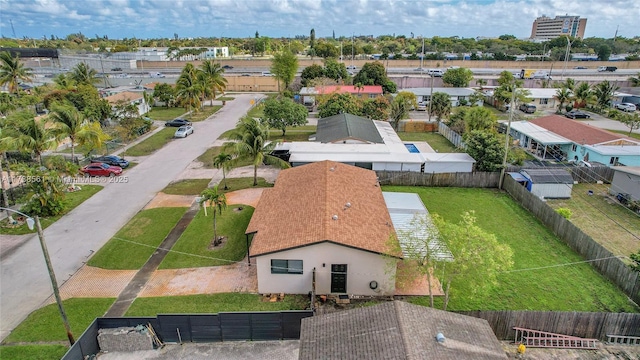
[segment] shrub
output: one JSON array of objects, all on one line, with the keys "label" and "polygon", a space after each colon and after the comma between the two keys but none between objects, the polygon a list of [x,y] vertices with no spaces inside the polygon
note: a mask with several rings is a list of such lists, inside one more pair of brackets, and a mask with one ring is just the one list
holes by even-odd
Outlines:
[{"label": "shrub", "polygon": [[558,208],[557,210],[556,208],[556,212],[566,219],[569,221],[572,215],[572,211],[570,209],[566,208]]}]

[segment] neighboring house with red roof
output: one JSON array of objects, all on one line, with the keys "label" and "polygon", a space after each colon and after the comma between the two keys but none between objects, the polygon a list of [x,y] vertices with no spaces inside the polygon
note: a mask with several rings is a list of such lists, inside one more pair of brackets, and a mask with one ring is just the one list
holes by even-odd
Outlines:
[{"label": "neighboring house with red roof", "polygon": [[576,162],[583,162],[587,164],[598,163],[608,166],[624,165],[629,166],[640,166],[640,141],[586,124],[582,122],[557,115],[551,115],[532,120],[512,123],[511,128],[511,135],[519,142],[520,146],[539,157],[545,159],[566,160]]},{"label": "neighboring house with red roof", "polygon": [[329,95],[333,93],[343,94],[344,93],[349,93],[361,99],[374,99],[383,95],[383,90],[381,85],[367,85],[359,87],[354,85],[326,85],[328,86],[306,87],[302,88],[299,93],[302,98],[302,103],[306,105],[315,104],[318,96]]},{"label": "neighboring house with red roof", "polygon": [[[315,283],[315,293],[322,294],[392,295],[397,291],[395,284],[396,262],[404,255],[392,243],[399,241],[402,247],[404,239],[396,239],[395,226],[402,228],[408,218],[389,214],[398,214],[427,213],[418,196],[418,205],[407,196],[401,198],[395,195],[401,193],[383,194],[374,171],[331,161],[323,161],[285,170],[280,173],[274,187],[264,190],[246,231],[247,236],[252,237],[249,255],[257,265],[258,289],[260,293],[275,293],[308,294]],[[413,203],[413,207],[400,209],[405,203]],[[423,290],[420,294],[427,294],[429,290]]]},{"label": "neighboring house with red roof", "polygon": [[119,105],[127,105],[131,104],[135,106],[138,110],[138,114],[142,115],[150,111],[151,109],[150,105],[145,102],[144,97],[142,92],[135,92],[125,91],[116,94],[105,97],[105,100],[107,100],[114,110]]}]

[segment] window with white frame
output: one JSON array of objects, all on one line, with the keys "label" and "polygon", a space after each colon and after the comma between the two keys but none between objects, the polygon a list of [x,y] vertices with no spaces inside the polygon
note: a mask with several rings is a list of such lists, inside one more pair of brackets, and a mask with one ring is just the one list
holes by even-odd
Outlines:
[{"label": "window with white frame", "polygon": [[571,150],[574,152],[577,151],[577,146],[576,144],[572,144]]},{"label": "window with white frame", "polygon": [[550,99],[547,98],[543,98],[539,99],[541,105],[546,105],[548,104],[548,100]]}]

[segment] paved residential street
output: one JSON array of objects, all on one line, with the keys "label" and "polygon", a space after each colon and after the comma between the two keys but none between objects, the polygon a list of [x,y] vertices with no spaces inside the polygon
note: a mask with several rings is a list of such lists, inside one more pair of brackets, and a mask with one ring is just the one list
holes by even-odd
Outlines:
[{"label": "paved residential street", "polygon": [[[106,184],[104,189],[89,199],[44,231],[45,238],[58,281],[60,286],[73,275],[91,255],[107,242],[126,222],[149,202],[157,192],[161,190],[187,167],[191,161],[203,153],[225,131],[233,128],[238,120],[250,107],[250,101],[263,95],[259,94],[238,94],[211,118],[203,122],[194,123],[195,133],[187,138],[174,140],[125,173],[129,182]],[[41,306],[53,292],[37,237],[35,233],[28,241],[14,252],[1,260],[0,267],[0,339],[4,339],[28,314]]]}]

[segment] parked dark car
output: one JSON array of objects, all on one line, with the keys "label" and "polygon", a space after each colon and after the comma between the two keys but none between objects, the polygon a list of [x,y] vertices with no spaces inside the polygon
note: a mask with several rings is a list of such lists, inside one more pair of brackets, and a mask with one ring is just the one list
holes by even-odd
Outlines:
[{"label": "parked dark car", "polygon": [[572,110],[568,112],[564,115],[568,118],[576,119],[577,118],[583,118],[587,119],[590,118],[590,115],[581,111],[577,110]]},{"label": "parked dark car", "polygon": [[124,169],[128,167],[130,162],[120,157],[113,155],[107,155],[105,156],[100,156],[91,158],[91,162],[94,163],[105,163],[109,165],[116,166],[118,166]]},{"label": "parked dark car", "polygon": [[123,71],[122,68],[118,67],[114,67],[116,68],[112,68],[111,71]]},{"label": "parked dark car", "polygon": [[526,113],[535,113],[536,110],[536,106],[532,104],[521,104],[519,108],[522,111]]},{"label": "parked dark car", "polygon": [[234,67],[229,65],[225,65],[221,67],[224,69],[229,70],[234,68]]},{"label": "parked dark car", "polygon": [[176,119],[174,119],[165,123],[165,126],[174,127],[179,127],[187,125],[192,125],[192,123],[184,119],[178,118]]},{"label": "parked dark car", "polygon": [[80,170],[86,176],[108,176],[110,177],[122,174],[122,168],[118,166],[113,166],[103,163],[92,163],[85,166]]}]

